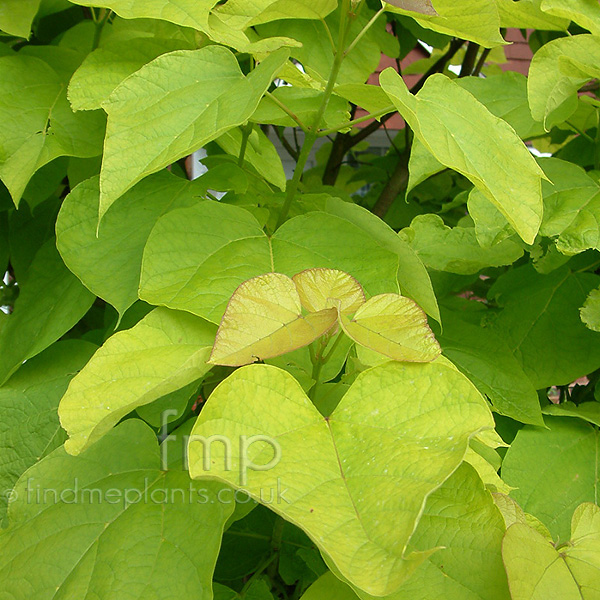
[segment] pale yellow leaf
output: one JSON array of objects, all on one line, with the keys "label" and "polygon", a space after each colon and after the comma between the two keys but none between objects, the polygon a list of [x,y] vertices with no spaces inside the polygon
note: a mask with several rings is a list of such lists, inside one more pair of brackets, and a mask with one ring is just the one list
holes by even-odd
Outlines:
[{"label": "pale yellow leaf", "polygon": [[321,268],[303,270],[293,277],[302,305],[312,313],[333,307],[338,307],[341,314],[353,314],[365,301],[364,290],[357,280],[345,272],[333,269]]},{"label": "pale yellow leaf", "polygon": [[250,279],[240,285],[231,298],[219,327],[209,363],[230,366],[239,366],[278,356],[307,345],[330,330],[337,320],[337,308],[331,308],[303,316],[300,298],[292,279],[282,274],[270,273]]},{"label": "pale yellow leaf", "polygon": [[428,325],[426,315],[416,303],[408,298],[395,294],[382,294],[373,297],[361,306],[352,318],[341,319],[342,328],[348,336],[358,343],[398,361],[421,362],[431,362],[442,352],[439,345]]}]

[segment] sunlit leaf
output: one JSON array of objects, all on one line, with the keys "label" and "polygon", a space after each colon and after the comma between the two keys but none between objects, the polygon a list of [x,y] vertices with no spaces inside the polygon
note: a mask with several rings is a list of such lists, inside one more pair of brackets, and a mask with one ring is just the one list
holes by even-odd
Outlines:
[{"label": "sunlit leaf", "polygon": [[353,317],[340,319],[341,324],[345,332],[356,342],[398,361],[427,362],[434,360],[441,352],[439,345],[427,323],[426,315],[414,301],[396,294],[383,294],[371,298],[357,310]]},{"label": "sunlit leaf", "polygon": [[202,377],[211,367],[207,363],[215,333],[214,326],[192,315],[159,308],[152,312],[131,329],[114,334],[95,354],[86,366],[71,382],[59,406],[59,416],[63,427],[70,436],[64,447],[70,454],[78,454],[99,439],[126,415],[139,406],[147,404]]},{"label": "sunlit leaf", "polygon": [[303,306],[312,313],[334,306],[339,308],[341,314],[352,314],[366,301],[363,288],[356,280],[346,273],[333,269],[308,269],[294,276],[293,280],[297,289]]},{"label": "sunlit leaf", "polygon": [[[494,426],[488,409],[476,389],[456,369],[438,364],[410,364],[391,362],[360,374],[329,418],[325,419],[308,399],[297,382],[287,372],[265,365],[252,365],[237,370],[213,392],[194,427],[189,447],[190,471],[193,478],[216,478],[248,491],[253,498],[266,503],[272,493],[270,508],[304,529],[347,579],[366,592],[380,596],[392,593],[430,553],[430,546],[419,554],[405,551],[428,496],[445,481],[461,462],[472,434]],[[231,445],[242,439],[255,442],[244,447],[240,456]]]},{"label": "sunlit leaf", "polygon": [[548,598],[560,598],[566,600],[594,600],[600,593],[600,510],[596,504],[587,503],[581,505],[575,510],[572,520],[571,539],[558,548],[539,533],[527,525],[519,523],[514,524],[507,530],[502,547],[503,557],[509,580],[512,600],[544,600]]},{"label": "sunlit leaf", "polygon": [[337,320],[337,309],[333,307],[303,315],[300,298],[293,280],[286,276],[278,273],[270,273],[249,280],[238,287],[230,300],[218,330],[210,360],[212,364],[231,366],[239,366],[281,355],[309,344],[330,330]]},{"label": "sunlit leaf", "polygon": [[496,117],[469,93],[447,77],[440,74],[431,76],[417,96],[411,95],[402,79],[396,71],[390,68],[385,70],[380,77],[381,85],[420,139],[430,152],[440,163],[463,174],[502,212],[526,242],[532,243],[541,223],[543,208],[541,190],[541,182],[544,174],[514,130],[504,121]]},{"label": "sunlit leaf", "polygon": [[120,84],[103,104],[108,116],[105,150],[100,181],[100,216],[102,217],[114,201],[144,177],[187,155],[232,128],[244,123],[252,113],[278,70],[287,58],[285,51],[268,56],[247,78],[242,74],[237,60],[232,52],[224,47],[214,45],[193,51],[178,51],[163,55],[143,67]]}]

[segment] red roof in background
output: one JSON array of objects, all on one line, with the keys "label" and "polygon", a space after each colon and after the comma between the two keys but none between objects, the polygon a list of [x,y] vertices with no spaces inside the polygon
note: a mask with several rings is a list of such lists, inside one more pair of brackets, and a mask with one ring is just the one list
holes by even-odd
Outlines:
[{"label": "red roof in background", "polygon": [[[529,66],[533,55],[527,41],[523,36],[520,29],[506,29],[505,39],[512,44],[505,47],[507,62],[499,66],[505,71],[515,71],[528,75]],[[377,71],[369,79],[368,83],[378,84],[379,73],[388,67],[396,68],[395,59],[383,55]],[[416,61],[427,57],[426,51],[418,46],[407,55],[400,65],[404,68]],[[396,130],[404,128],[404,121],[398,113],[385,123],[388,129]],[[421,75],[407,75],[403,78],[410,89],[419,79]],[[366,115],[366,111],[359,109],[356,113],[356,118]],[[368,125],[371,121],[367,121],[358,125],[359,128]]]}]

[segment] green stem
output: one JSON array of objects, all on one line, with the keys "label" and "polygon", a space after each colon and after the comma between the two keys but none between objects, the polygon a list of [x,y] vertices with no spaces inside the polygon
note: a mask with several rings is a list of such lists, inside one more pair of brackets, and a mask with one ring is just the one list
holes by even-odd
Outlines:
[{"label": "green stem", "polygon": [[595,143],[595,140],[589,135],[569,121],[567,119],[566,124],[570,127],[577,133],[592,143]]},{"label": "green stem", "polygon": [[306,132],[308,129],[306,126],[295,113],[275,96],[271,92],[267,92],[266,95],[272,101],[295,121],[302,130]]},{"label": "green stem", "polygon": [[312,148],[317,138],[320,125],[328,105],[345,55],[343,50],[348,31],[350,0],[343,0],[337,49],[332,67],[319,109],[313,124],[305,134],[305,137],[292,180],[288,181],[285,198],[276,226],[277,229],[285,222],[301,179]]},{"label": "green stem", "polygon": [[102,18],[98,20],[99,19],[94,18],[94,22],[95,26],[94,36],[92,44],[92,51],[98,48],[102,31],[110,16],[112,11],[108,9],[103,9],[104,11]]},{"label": "green stem", "polygon": [[238,159],[238,166],[243,167],[244,159],[249,138],[251,133],[253,129],[253,123],[249,123],[242,129],[242,138],[239,156]]},{"label": "green stem", "polygon": [[277,554],[272,554],[267,560],[263,562],[246,582],[240,592],[240,596],[244,597],[245,594],[253,582],[270,566],[277,557]]},{"label": "green stem", "polygon": [[373,16],[365,26],[359,33],[346,50],[344,54],[347,55],[351,52],[377,20],[383,13],[385,9],[383,7],[377,12]]},{"label": "green stem", "polygon": [[319,137],[323,137],[351,127],[366,121],[379,118],[389,113],[394,112],[398,109],[393,105],[390,105],[384,109],[383,109],[352,120],[329,129],[323,130],[318,133]]},{"label": "green stem", "polygon": [[597,110],[597,118],[596,135],[594,151],[594,170],[600,170],[600,110]]}]

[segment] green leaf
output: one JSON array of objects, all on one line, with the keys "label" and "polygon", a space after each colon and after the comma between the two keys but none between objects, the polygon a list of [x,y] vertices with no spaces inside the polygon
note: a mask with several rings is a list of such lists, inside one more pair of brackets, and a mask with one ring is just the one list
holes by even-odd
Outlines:
[{"label": "green leaf", "polygon": [[542,122],[547,131],[569,119],[577,109],[578,103],[577,90],[593,78],[600,76],[600,69],[593,57],[597,56],[600,51],[600,38],[585,34],[554,39],[543,46],[534,54],[529,71],[528,86],[529,102],[533,118]]},{"label": "green leaf", "polygon": [[569,20],[571,20],[596,35],[600,35],[600,6],[593,0],[541,0],[541,9],[546,13]]},{"label": "green leaf", "polygon": [[[334,53],[323,23],[319,21],[293,20],[284,20],[265,24],[257,27],[258,32],[263,36],[286,36],[298,41],[303,46],[291,48],[291,56],[301,63],[306,73],[325,89],[334,61]],[[382,14],[366,32],[342,63],[336,82],[341,85],[348,83],[364,83],[377,69],[381,59],[382,52],[390,56],[398,55],[397,41],[386,31],[386,19]],[[363,11],[351,21],[347,40],[354,40],[367,24],[370,18],[367,12]],[[337,32],[339,28],[340,10],[328,15],[325,20],[331,31]],[[294,65],[292,73],[299,70]],[[286,0],[291,4],[297,3]],[[282,74],[283,79],[287,78]]]},{"label": "green leaf", "polygon": [[558,548],[539,533],[527,525],[519,523],[514,524],[507,531],[501,548],[509,580],[512,600],[543,600],[549,598],[560,598],[566,600],[594,600],[600,593],[600,509],[595,504],[587,503],[578,507],[573,514],[571,540]]},{"label": "green leaf", "polygon": [[4,124],[0,132],[0,177],[9,190],[14,201],[17,205],[30,179],[37,170],[57,157],[66,156],[93,157],[101,152],[104,133],[104,116],[100,113],[74,114],[69,105],[66,95],[66,83],[62,73],[58,73],[47,63],[35,57],[20,53],[0,58],[0,119]]},{"label": "green leaf", "polygon": [[543,182],[544,206],[544,218],[540,230],[541,234],[550,237],[558,236],[557,245],[558,249],[565,254],[575,254],[590,248],[600,248],[600,186],[578,165],[555,158],[540,159],[541,165],[552,183]]},{"label": "green leaf", "polygon": [[0,445],[3,449],[0,470],[0,522],[4,516],[9,492],[20,476],[30,467],[63,443],[64,437],[57,414],[58,403],[72,377],[79,371],[92,355],[96,348],[93,344],[80,340],[65,340],[53,345],[42,353],[28,361],[23,367],[0,388],[0,408],[3,418],[0,424]]},{"label": "green leaf", "polygon": [[[440,318],[437,300],[426,267],[411,247],[394,231],[384,222],[363,207],[331,197],[327,199],[325,206],[327,212],[344,219],[360,228],[382,247],[395,254],[398,260],[397,279],[400,286],[400,292],[416,301],[423,310],[439,322]],[[390,288],[380,291],[390,291]],[[360,280],[363,285],[365,280]]]},{"label": "green leaf", "polygon": [[[172,471],[161,470],[159,449],[154,432],[139,420],[131,419],[122,424],[82,455],[73,458],[60,448],[33,467],[21,478],[15,489],[18,498],[9,505],[9,527],[0,534],[0,574],[5,595],[20,598],[30,594],[38,600],[57,598],[83,598],[92,594],[98,598],[150,597],[156,600],[167,600],[174,597],[212,600],[212,575],[225,522],[233,510],[233,504],[220,501],[222,486],[206,481],[201,487],[192,482],[180,465],[182,434],[176,431],[178,449],[171,443],[172,453],[180,462],[171,461]],[[35,564],[44,565],[44,569],[32,570]],[[165,573],[170,575],[165,585]]]},{"label": "green leaf", "polygon": [[32,23],[37,13],[41,0],[4,0],[0,8],[0,29],[7,33],[18,37],[29,38],[31,30]]},{"label": "green leaf", "polygon": [[125,41],[111,42],[89,54],[73,75],[68,87],[68,98],[74,110],[91,110],[100,108],[117,86],[126,78],[159,56],[176,50],[193,49],[192,45],[181,39],[143,38],[135,38]]},{"label": "green leaf", "polygon": [[59,406],[59,416],[63,427],[70,436],[64,447],[70,454],[78,454],[99,439],[126,415],[138,407],[147,404],[200,378],[211,369],[207,362],[214,339],[215,331],[212,325],[191,315],[159,308],[149,314],[131,329],[115,333],[95,354],[88,364],[72,381]]},{"label": "green leaf", "polygon": [[597,332],[600,332],[600,288],[596,288],[589,293],[584,304],[580,310],[581,319],[586,325],[590,329]]},{"label": "green leaf", "polygon": [[[411,542],[411,547],[420,548],[437,546],[442,548],[430,557],[396,593],[386,597],[386,600],[428,600],[432,598],[443,598],[447,600],[507,600],[509,596],[507,582],[501,555],[501,543],[505,530],[503,518],[473,468],[464,464],[440,487],[429,496],[424,511]],[[359,591],[358,596],[364,600],[375,600]]]},{"label": "green leaf", "polygon": [[[244,160],[251,164],[256,170],[261,175],[269,182],[276,186],[281,190],[285,189],[286,181],[286,177],[281,159],[275,147],[262,130],[258,128],[254,128],[249,135],[244,156]],[[228,131],[215,140],[218,145],[229,154],[238,157],[240,154],[242,143],[242,132],[239,128],[235,128]]]},{"label": "green leaf", "polygon": [[[321,212],[312,212],[290,219],[274,233],[271,239],[275,270],[292,276],[306,269],[319,268],[337,269],[346,272],[358,281],[368,295],[390,292],[398,292],[398,256],[378,240],[364,227],[345,217]],[[372,264],[378,264],[377,273],[372,268]],[[369,256],[369,261],[364,260],[365,256]]]},{"label": "green leaf", "polygon": [[[275,89],[272,94],[276,98],[292,111],[306,126],[312,126],[323,100],[323,92],[319,90],[303,88],[292,86],[283,86]],[[266,123],[283,126],[296,127],[297,123],[268,95],[262,99],[250,120],[262,124]],[[341,97],[333,95],[328,103],[322,118],[322,127],[335,127],[350,120],[349,107],[347,102]]]},{"label": "green leaf", "polygon": [[600,402],[596,401],[592,401],[584,402],[578,405],[570,401],[566,401],[559,404],[551,404],[543,408],[542,412],[547,415],[554,416],[572,417],[579,418],[600,427]]},{"label": "green leaf", "polygon": [[92,0],[70,0],[75,4],[86,6],[107,8],[112,10],[118,15],[126,19],[160,19],[208,33],[209,29],[209,12],[215,4],[215,0]]},{"label": "green leaf", "polygon": [[[494,116],[468,92],[444,75],[439,74],[431,76],[417,96],[411,95],[398,72],[387,68],[380,76],[381,85],[425,146],[440,163],[463,174],[503,213],[525,242],[532,243],[541,223],[543,209],[541,191],[541,180],[545,175],[515,132],[505,121]],[[503,156],[502,162],[497,160],[496,156]]]},{"label": "green leaf", "polygon": [[233,29],[244,30],[251,27],[272,21],[276,21],[284,19],[322,19],[335,10],[338,4],[337,0],[259,0],[249,3],[244,0],[231,0],[215,8],[215,13],[226,26]]},{"label": "green leaf", "polygon": [[359,308],[352,317],[340,317],[340,324],[346,334],[357,343],[397,361],[422,362],[430,362],[439,356],[441,350],[427,322],[427,317],[414,301],[396,294],[381,294],[371,298]]},{"label": "green leaf", "polygon": [[490,291],[489,297],[494,298],[503,309],[492,323],[492,327],[499,336],[503,338],[519,362],[536,389],[557,385],[567,385],[579,378],[592,372],[600,366],[600,336],[586,328],[580,319],[579,310],[591,290],[599,286],[600,280],[596,275],[589,273],[571,273],[567,267],[560,268],[547,275],[538,274],[530,264],[513,270],[500,277]]},{"label": "green leaf", "polygon": [[551,16],[547,12],[543,12],[540,7],[541,0],[520,0],[516,2],[513,0],[496,0],[502,27],[510,28],[529,29],[539,29],[545,31],[566,31],[570,23],[570,18],[565,19],[558,17]]},{"label": "green leaf", "polygon": [[95,298],[64,265],[56,249],[54,238],[44,244],[36,254],[24,277],[19,280],[20,293],[15,303],[14,313],[8,315],[0,314],[0,383],[5,382],[11,374],[17,370],[25,360],[32,358],[57,340],[77,323],[89,309]]},{"label": "green leaf", "polygon": [[158,304],[194,313],[214,323],[219,323],[231,295],[241,283],[251,278],[274,270],[268,240],[256,219],[247,210],[222,203],[207,201],[193,207],[175,210],[160,218],[150,235],[144,251],[140,287],[140,298],[152,304]]},{"label": "green leaf", "polygon": [[575,508],[583,502],[594,501],[598,498],[598,477],[600,473],[596,458],[600,449],[599,429],[587,423],[571,418],[546,417],[547,429],[527,426],[519,431],[504,459],[502,467],[502,478],[516,489],[510,494],[524,510],[540,519],[548,528],[553,536],[563,541],[568,540],[571,516]]},{"label": "green leaf", "polygon": [[300,297],[292,279],[279,273],[268,273],[245,282],[237,288],[230,300],[218,330],[209,362],[216,365],[239,366],[282,355],[308,345],[329,331],[337,323],[338,309],[333,307],[303,315]]},{"label": "green leaf", "polygon": [[[276,73],[287,58],[286,51],[276,52],[261,62],[249,76],[244,76],[233,53],[224,47],[212,45],[195,51],[177,51],[163,55],[143,67],[118,85],[103,105],[108,115],[105,151],[100,180],[100,218],[104,215],[114,201],[144,177],[187,155],[232,128],[242,124],[251,116]],[[189,102],[192,95],[195,102]]]},{"label": "green leaf", "polygon": [[[393,592],[429,553],[405,554],[405,550],[428,495],[443,483],[462,461],[470,437],[476,432],[494,426],[490,414],[478,391],[455,369],[438,363],[412,364],[391,362],[361,373],[328,420],[322,417],[290,374],[265,364],[239,368],[212,393],[193,430],[189,448],[191,473],[194,478],[213,477],[245,490],[262,503],[268,489],[279,496],[268,506],[303,529],[331,559],[341,573],[355,585],[371,594],[384,595]],[[240,459],[231,446],[241,440],[245,444]],[[247,441],[256,442],[250,451]],[[216,437],[224,443],[212,444]]]},{"label": "green leaf", "polygon": [[[528,102],[527,89],[527,78],[519,72],[507,71],[501,74],[489,76],[484,78],[478,77],[466,77],[458,79],[456,83],[469,92],[495,116],[507,122],[516,132],[519,137],[523,139],[543,135],[544,131],[543,126],[532,118]],[[509,1],[514,4],[513,0]]]},{"label": "green leaf", "polygon": [[518,421],[534,425],[544,426],[537,393],[531,382],[504,341],[491,328],[472,324],[460,318],[460,313],[443,311],[443,331],[437,336],[444,354],[484,393],[490,398],[495,410]]},{"label": "green leaf", "polygon": [[330,571],[323,575],[314,583],[310,587],[301,598],[301,600],[358,600],[358,597],[350,587],[336,577]]},{"label": "green leaf", "polygon": [[112,205],[106,214],[97,234],[99,198],[99,178],[95,177],[80,184],[64,200],[56,224],[58,250],[69,269],[94,293],[114,306],[121,316],[137,300],[144,246],[157,219],[175,209],[197,204],[198,186],[171,174],[165,170],[143,180]]},{"label": "green leaf", "polygon": [[401,236],[412,248],[427,267],[441,271],[445,271],[458,274],[474,274],[487,267],[512,264],[523,255],[523,248],[512,240],[505,240],[489,248],[481,247],[477,240],[475,229],[471,227],[457,227],[451,228],[445,225],[441,217],[433,214],[418,215],[412,222],[410,227],[402,230]]},{"label": "green leaf", "polygon": [[458,3],[453,0],[433,0],[433,6],[438,15],[416,15],[410,7],[396,7],[386,2],[385,7],[388,11],[413,17],[420,26],[444,34],[475,42],[485,47],[494,47],[505,43],[499,31],[500,21],[495,2],[489,2],[485,0],[462,0]]}]

